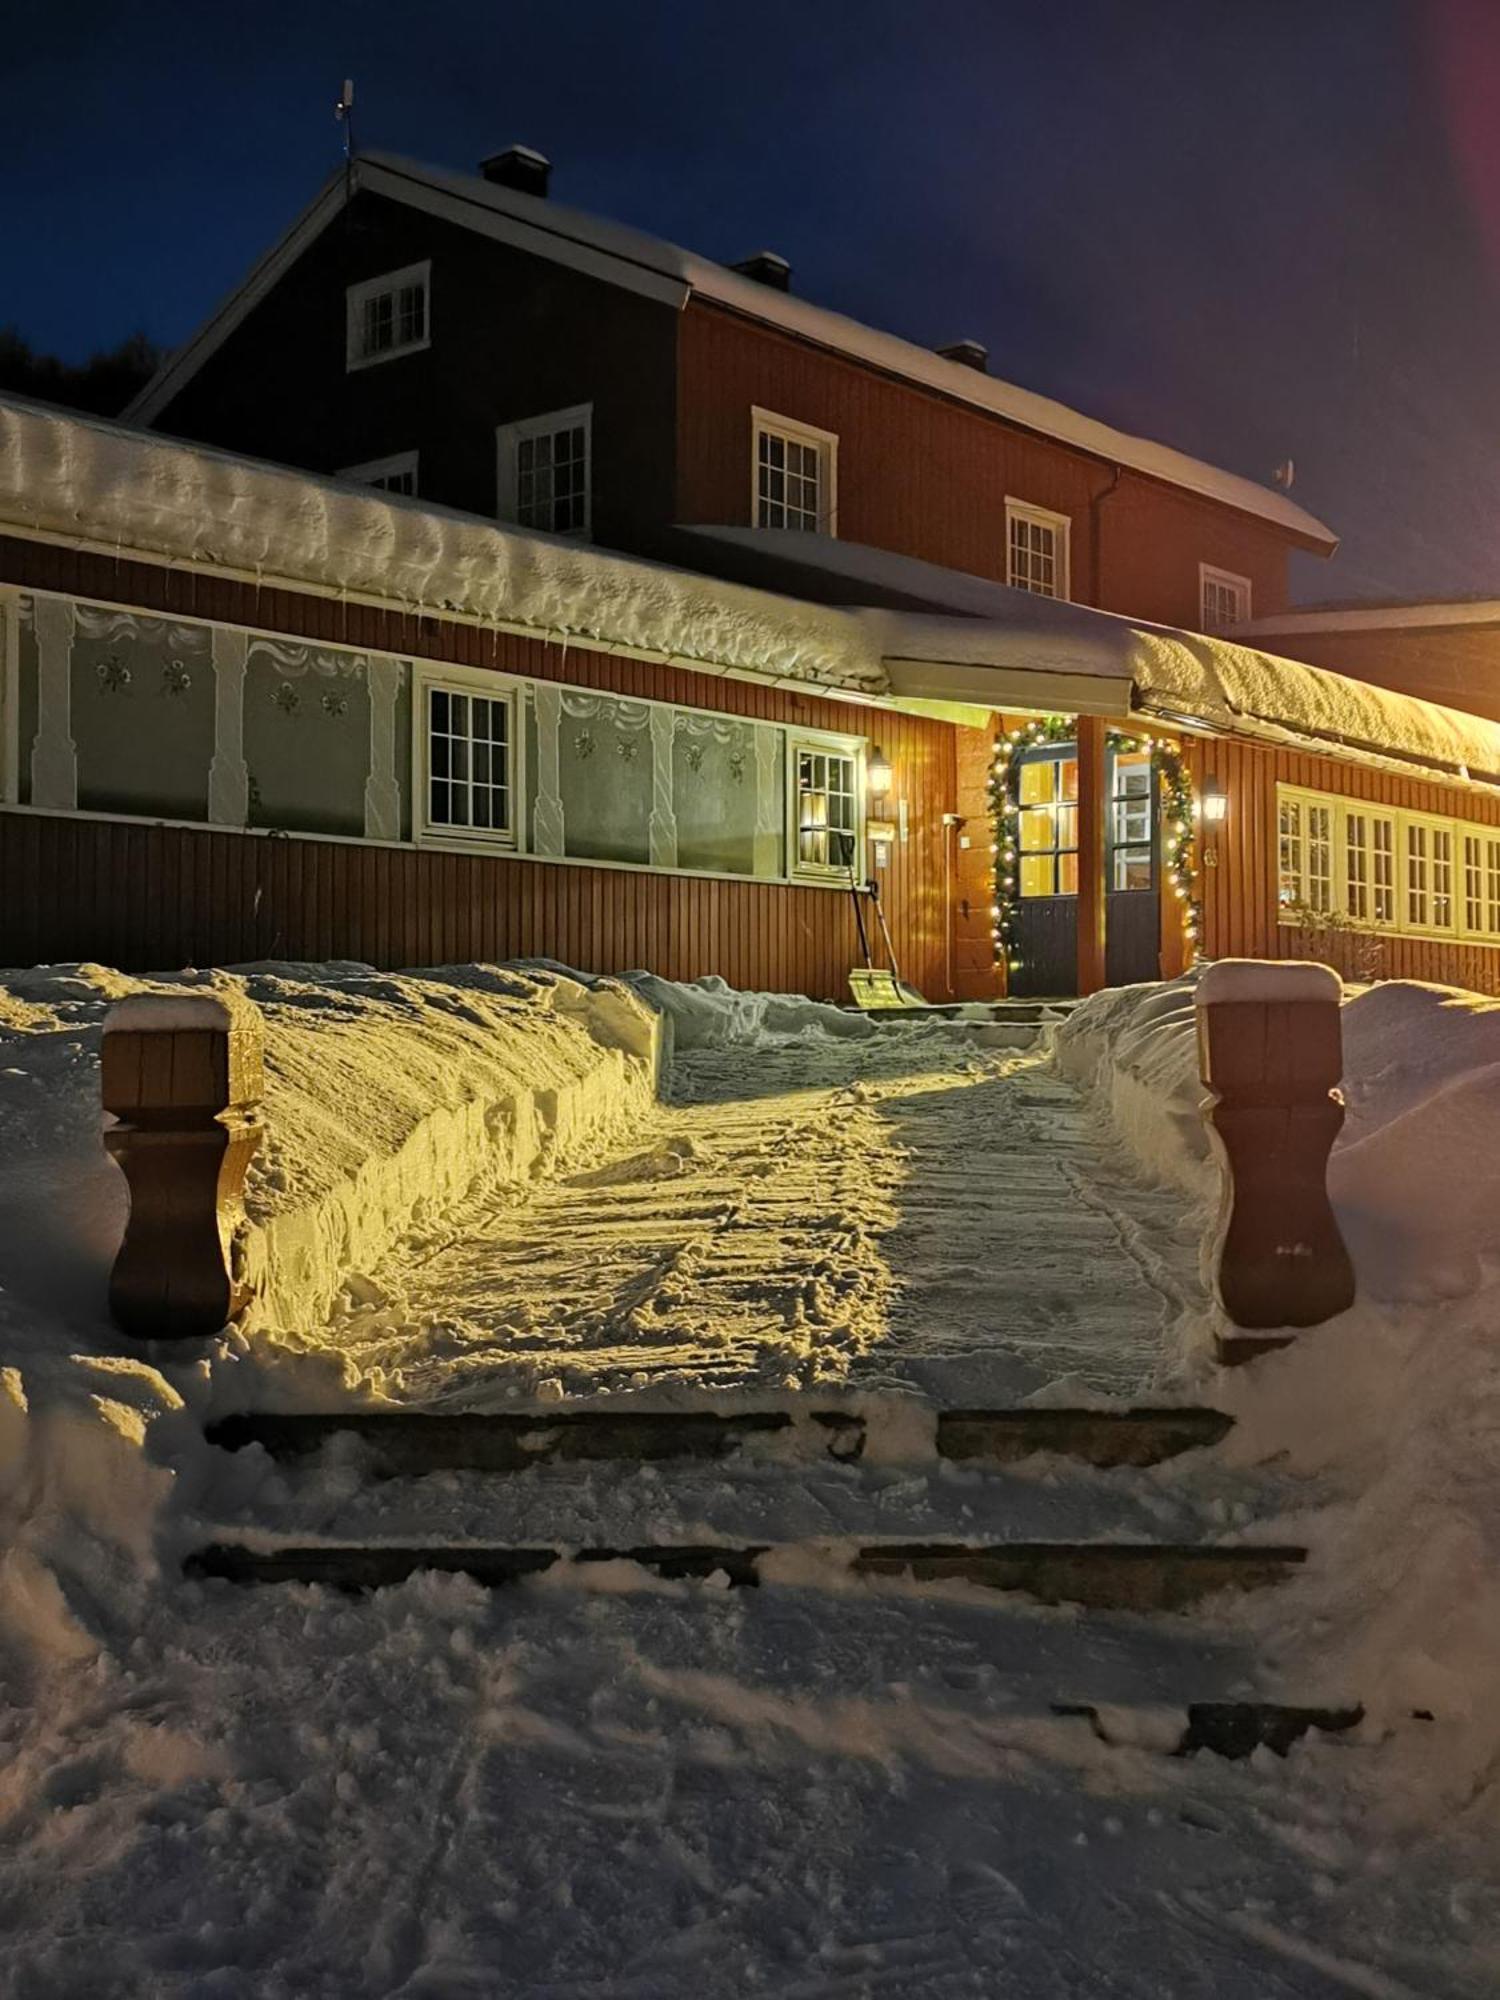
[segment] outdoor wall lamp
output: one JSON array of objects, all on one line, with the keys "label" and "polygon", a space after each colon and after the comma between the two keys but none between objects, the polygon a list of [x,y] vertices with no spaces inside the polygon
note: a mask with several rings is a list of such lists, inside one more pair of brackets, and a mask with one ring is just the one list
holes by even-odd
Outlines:
[{"label": "outdoor wall lamp", "polygon": [[891,765],[877,746],[873,751],[866,765],[866,777],[867,789],[872,797],[883,799],[889,794],[893,781],[893,771]]},{"label": "outdoor wall lamp", "polygon": [[1227,817],[1228,805],[1228,795],[1220,781],[1214,777],[1208,777],[1204,782],[1200,794],[1200,804],[1201,818],[1206,826],[1216,827],[1224,823]]}]

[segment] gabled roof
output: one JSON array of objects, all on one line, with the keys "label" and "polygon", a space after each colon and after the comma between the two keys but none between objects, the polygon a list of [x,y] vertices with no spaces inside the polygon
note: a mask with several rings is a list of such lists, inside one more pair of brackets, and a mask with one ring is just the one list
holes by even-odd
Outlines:
[{"label": "gabled roof", "polygon": [[[319,594],[668,661],[697,672],[763,679],[863,702],[944,701],[1035,712],[1083,712],[1280,744],[1423,777],[1500,790],[1500,724],[1217,638],[1173,630],[991,584],[954,577],[950,608],[929,612],[829,607],[669,568],[377,491],[0,395],[0,531],[108,556],[244,579],[269,589]],[[933,567],[924,565],[926,595],[943,604]]]},{"label": "gabled roof", "polygon": [[1321,522],[1281,494],[1161,444],[1126,434],[1055,401],[763,284],[701,256],[630,228],[487,180],[379,152],[360,154],[350,171],[339,171],[240,287],[169,361],[125,413],[128,420],[149,424],[324,227],[354,190],[375,193],[681,310],[697,297],[1002,419],[1015,426],[1271,523],[1308,549],[1332,554],[1338,538]]}]

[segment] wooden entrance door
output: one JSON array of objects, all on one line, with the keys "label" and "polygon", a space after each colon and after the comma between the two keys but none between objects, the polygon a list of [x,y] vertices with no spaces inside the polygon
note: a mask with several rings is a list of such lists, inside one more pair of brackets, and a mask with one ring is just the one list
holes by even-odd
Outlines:
[{"label": "wooden entrance door", "polygon": [[[1017,893],[1013,934],[1016,968],[1010,973],[1009,990],[1019,997],[1063,997],[1077,993],[1078,792],[1079,766],[1075,743],[1043,743],[1019,754],[1016,776],[1019,827]],[[1106,913],[1106,979],[1111,986],[1159,977],[1160,895],[1158,781],[1149,750],[1145,749],[1110,749],[1106,764],[1105,867]]]}]

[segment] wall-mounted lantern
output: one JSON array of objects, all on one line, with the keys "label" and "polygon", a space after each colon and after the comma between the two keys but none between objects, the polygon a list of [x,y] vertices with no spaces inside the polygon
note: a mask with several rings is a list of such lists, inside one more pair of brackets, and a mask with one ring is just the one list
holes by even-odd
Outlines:
[{"label": "wall-mounted lantern", "polygon": [[1218,827],[1226,821],[1228,809],[1228,795],[1222,784],[1215,776],[1206,778],[1201,789],[1199,802],[1202,821],[1208,827]]},{"label": "wall-mounted lantern", "polygon": [[893,780],[892,766],[877,746],[872,752],[866,764],[866,782],[869,795],[883,801],[891,791]]}]

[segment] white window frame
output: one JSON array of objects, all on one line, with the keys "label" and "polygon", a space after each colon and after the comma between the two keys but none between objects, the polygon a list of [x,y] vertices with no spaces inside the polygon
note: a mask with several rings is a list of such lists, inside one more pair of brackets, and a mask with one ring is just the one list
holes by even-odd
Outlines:
[{"label": "white window frame", "polygon": [[818,456],[818,524],[814,532],[838,538],[838,434],[775,413],[759,406],[751,406],[750,517],[751,527],[760,528],[760,438],[769,435],[815,450]]},{"label": "white window frame", "polygon": [[[349,286],[346,291],[346,373],[374,366],[427,349],[431,344],[432,308],[430,259]],[[393,292],[420,284],[424,295],[423,332],[421,337],[370,355],[362,352],[363,309],[368,300],[387,292]]]},{"label": "white window frame", "polygon": [[19,799],[20,750],[20,702],[19,644],[21,592],[0,586],[0,802],[13,803]]},{"label": "white window frame", "polygon": [[1050,529],[1054,534],[1054,590],[1051,594],[1055,601],[1071,601],[1071,516],[1007,495],[1005,501],[1005,560],[1007,585],[1042,597],[1048,594],[1019,579],[1015,563],[1012,533],[1013,525],[1019,523]]},{"label": "white window frame", "polygon": [[497,470],[497,518],[510,525],[523,526],[518,520],[519,496],[518,454],[521,442],[581,426],[585,439],[584,519],[580,527],[563,531],[524,526],[525,533],[558,533],[563,539],[588,541],[592,538],[592,500],[594,465],[592,438],[592,401],[500,425],[496,432]]},{"label": "white window frame", "polygon": [[[785,730],[786,790],[786,869],[788,881],[805,884],[848,886],[852,866],[857,881],[864,878],[863,860],[867,812],[867,744],[863,739],[817,730],[789,728]],[[837,756],[853,761],[854,845],[850,861],[821,863],[802,859],[800,852],[798,757],[802,751]]]},{"label": "white window frame", "polygon": [[[1440,813],[1401,809],[1364,798],[1321,792],[1279,782],[1276,788],[1276,847],[1274,855],[1279,922],[1296,927],[1298,914],[1281,899],[1282,809],[1295,806],[1300,817],[1298,840],[1298,903],[1309,906],[1310,816],[1315,811],[1331,812],[1333,841],[1333,916],[1363,934],[1415,936],[1430,940],[1500,947],[1500,825]],[[1351,910],[1350,818],[1364,820],[1367,913]],[[1391,881],[1380,883],[1377,828],[1390,829]],[[1469,843],[1478,843],[1480,922],[1474,922]],[[1438,920],[1442,843],[1448,845],[1447,880],[1448,922]],[[1393,914],[1386,919],[1375,914],[1382,889],[1390,894]],[[1418,873],[1418,915],[1412,915],[1412,866]]]},{"label": "white window frame", "polygon": [[[525,680],[498,672],[414,660],[412,678],[411,739],[412,760],[411,801],[413,842],[420,846],[521,852],[521,827],[524,814],[526,768],[524,696]],[[430,820],[430,757],[429,694],[433,689],[502,702],[508,711],[509,824],[504,830],[454,826]]]},{"label": "white window frame", "polygon": [[[1200,630],[1206,634],[1226,633],[1253,617],[1253,584],[1250,578],[1200,561],[1199,579]],[[1235,616],[1227,622],[1210,620],[1209,593],[1211,587],[1233,593],[1236,603]]]},{"label": "white window frame", "polygon": [[336,474],[338,478],[387,492],[394,491],[380,483],[385,479],[410,474],[412,482],[410,494],[395,493],[395,497],[418,497],[419,452],[414,449],[379,459],[345,467]]}]

